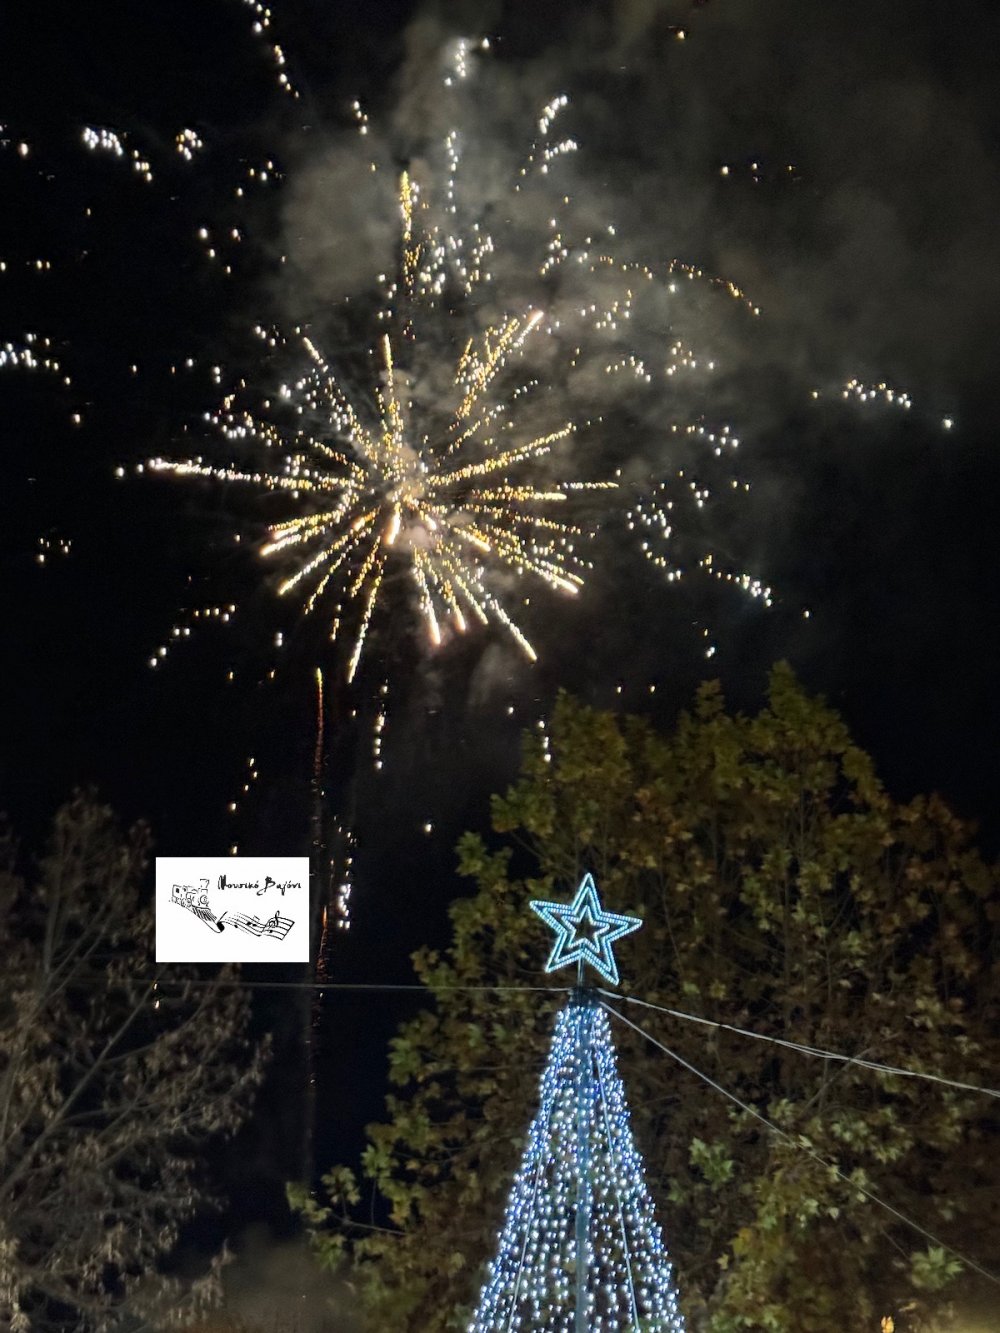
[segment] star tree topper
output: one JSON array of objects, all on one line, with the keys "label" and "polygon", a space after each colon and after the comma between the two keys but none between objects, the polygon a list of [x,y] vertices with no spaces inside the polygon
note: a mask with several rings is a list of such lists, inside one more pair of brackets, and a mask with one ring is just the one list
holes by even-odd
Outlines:
[{"label": "star tree topper", "polygon": [[561,904],[543,900],[534,900],[528,905],[556,934],[556,939],[546,965],[545,971],[551,972],[572,963],[589,964],[611,984],[619,984],[619,974],[611,945],[622,937],[640,928],[643,922],[640,918],[608,912],[602,908],[593,877],[589,872],[582,879],[572,904]]}]

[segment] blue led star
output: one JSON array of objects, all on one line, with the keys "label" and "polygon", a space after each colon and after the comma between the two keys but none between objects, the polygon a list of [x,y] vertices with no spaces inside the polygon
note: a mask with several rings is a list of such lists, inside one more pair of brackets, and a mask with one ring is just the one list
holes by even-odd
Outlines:
[{"label": "blue led star", "polygon": [[619,974],[611,946],[617,940],[641,927],[642,919],[608,912],[602,908],[593,877],[589,872],[583,877],[572,904],[562,904],[541,900],[531,901],[529,905],[556,933],[556,940],[546,964],[546,971],[551,972],[574,962],[588,964],[612,984],[619,984]]}]

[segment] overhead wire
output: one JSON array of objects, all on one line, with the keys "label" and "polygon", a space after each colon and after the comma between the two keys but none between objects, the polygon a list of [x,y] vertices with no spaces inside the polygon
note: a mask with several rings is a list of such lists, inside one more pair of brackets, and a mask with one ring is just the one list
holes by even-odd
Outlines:
[{"label": "overhead wire", "polygon": [[[634,1004],[688,1022],[771,1044],[817,1058],[860,1067],[895,1076],[922,1079],[953,1088],[999,1098],[1000,1091],[938,1075],[850,1056],[691,1014],[630,996],[595,988],[605,1010],[779,1137],[790,1143],[897,1220],[999,1288],[1000,1277],[935,1234],[860,1183],[710,1077],[607,1002],[609,998],[621,1003]],[[173,984],[184,986],[238,985],[249,989],[276,989],[351,992],[431,992],[423,983],[393,983],[252,981],[242,977],[231,979],[175,978]],[[518,993],[566,994],[576,988],[565,986],[470,985],[436,986],[435,992],[514,994]],[[171,979],[160,976],[149,979],[152,988],[171,983]]]},{"label": "overhead wire", "polygon": [[[186,987],[232,987],[250,989],[271,989],[358,992],[412,992],[431,993],[431,987],[421,983],[370,983],[315,981],[261,981],[247,979],[241,976],[233,978],[173,978],[157,975],[149,979],[148,984],[155,987],[170,985]],[[433,992],[484,993],[524,993],[569,994],[574,988],[570,986],[462,985],[446,986],[436,985]]]},{"label": "overhead wire", "polygon": [[653,1010],[687,1022],[726,1031],[759,1041],[772,1044],[820,1059],[847,1064],[894,1076],[924,1080],[960,1090],[977,1093],[994,1098],[1000,1098],[1000,1090],[949,1078],[935,1073],[886,1064],[858,1056],[848,1055],[743,1028],[724,1022],[690,1014],[629,995],[619,995],[613,992],[598,990],[601,996]]},{"label": "overhead wire", "polygon": [[[723,1021],[710,1019],[632,996],[597,988],[597,994],[604,998],[635,1005],[687,1022],[785,1048],[812,1057],[862,1068],[887,1075],[920,1080],[1000,1100],[1000,1089],[955,1079],[929,1071],[922,1071],[875,1061],[859,1055],[849,1055],[744,1028]],[[274,989],[343,992],[408,992],[431,993],[431,988],[424,983],[390,983],[275,981],[250,980],[242,976],[233,978],[175,978],[157,976],[148,983],[157,988],[170,984],[187,987],[231,986],[260,990]],[[567,986],[494,985],[458,984],[447,986],[435,985],[433,993],[567,994],[574,988]]]},{"label": "overhead wire", "polygon": [[602,1007],[653,1045],[763,1125],[772,1133],[796,1147],[825,1169],[831,1171],[848,1186],[890,1214],[906,1226],[996,1286],[1000,1287],[1000,1277],[954,1247],[869,1189],[847,1175],[834,1163],[826,1159],[706,1074],[602,999]]}]

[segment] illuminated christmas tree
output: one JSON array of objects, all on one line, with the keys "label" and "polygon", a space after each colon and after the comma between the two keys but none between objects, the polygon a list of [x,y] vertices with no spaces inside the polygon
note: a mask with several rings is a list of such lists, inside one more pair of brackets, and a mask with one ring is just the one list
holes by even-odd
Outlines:
[{"label": "illuminated christmas tree", "polygon": [[644,1180],[641,1159],[633,1142],[623,1084],[619,1076],[608,1019],[597,993],[582,984],[585,963],[614,985],[619,979],[611,944],[642,925],[639,919],[603,911],[591,875],[585,876],[571,905],[534,901],[531,906],[557,933],[546,971],[576,963],[578,984],[558,1018],[549,1058],[541,1080],[540,1103],[511,1192],[499,1244],[468,1333],[684,1333],[671,1267]]}]

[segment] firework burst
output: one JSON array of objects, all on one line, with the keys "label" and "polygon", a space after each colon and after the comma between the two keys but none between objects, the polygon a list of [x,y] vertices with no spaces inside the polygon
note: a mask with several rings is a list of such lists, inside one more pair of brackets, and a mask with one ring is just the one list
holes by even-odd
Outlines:
[{"label": "firework burst", "polygon": [[[501,622],[531,659],[535,650],[497,597],[491,580],[498,574],[532,575],[564,593],[575,593],[582,584],[582,562],[576,551],[580,529],[548,514],[577,492],[616,484],[575,480],[542,485],[524,476],[576,429],[572,421],[539,435],[520,436],[509,398],[491,396],[543,319],[539,310],[489,328],[478,342],[470,339],[460,353],[452,380],[451,409],[433,432],[414,419],[414,399],[407,394],[407,373],[396,365],[389,332],[379,339],[380,375],[371,402],[356,406],[311,338],[301,336],[311,367],[293,386],[282,386],[281,399],[295,404],[313,424],[288,432],[227,400],[216,420],[227,440],[255,442],[280,458],[278,466],[250,473],[193,459],[179,461],[151,460],[153,470],[212,477],[284,494],[299,512],[271,525],[261,553],[265,558],[292,557],[295,567],[278,586],[282,596],[302,588],[304,614],[332,603],[330,638],[336,640],[349,624],[352,641],[346,675],[353,680],[381,590],[395,563],[406,570],[431,642],[440,645],[445,620],[462,633],[470,620]],[[406,295],[402,345],[406,351],[414,342],[415,285],[423,273],[412,237],[412,192],[405,174],[400,192],[404,242],[402,272]]]},{"label": "firework burst", "polygon": [[[143,406],[187,435],[208,401],[203,441],[134,465],[134,471],[222,483],[252,575],[335,645],[308,659],[327,673],[317,676],[316,806],[322,802],[324,716],[370,723],[372,765],[382,770],[392,663],[416,622],[421,642],[435,647],[468,630],[496,627],[532,660],[541,641],[535,584],[558,599],[584,592],[592,569],[626,561],[664,581],[715,580],[766,606],[773,591],[741,563],[732,499],[750,488],[736,467],[740,443],[718,389],[744,357],[759,310],[737,286],[679,261],[644,262],[668,236],[647,233],[640,261],[617,231],[613,207],[578,165],[569,99],[559,94],[539,107],[528,140],[521,78],[484,59],[488,42],[452,42],[429,90],[430,53],[411,68],[393,131],[352,106],[349,152],[330,128],[299,141],[286,162],[273,134],[233,153],[216,133],[177,120],[154,136],[140,126],[76,125],[73,137],[88,162],[67,251],[36,250],[33,229],[0,262],[29,291],[88,269],[79,260],[109,243],[100,231],[110,211],[89,195],[91,181],[120,179],[108,200],[170,201],[167,245],[154,248],[158,274],[176,262],[179,291],[194,260],[200,277],[195,327],[202,328],[205,289],[228,313],[252,299],[279,292],[288,317],[261,315],[249,356],[201,335],[181,351],[173,341],[126,347],[128,378],[141,379]],[[0,334],[0,373],[41,374],[59,384],[71,426],[89,440],[87,356],[63,330],[26,334],[20,321]],[[259,600],[243,606],[193,573],[185,611],[147,661],[154,668],[204,627],[241,625],[260,642]],[[5,168],[47,190],[52,143],[2,124],[0,146]],[[265,4],[243,0],[287,108],[303,106]],[[868,411],[911,408],[906,392],[857,378],[811,392]],[[86,546],[47,520],[31,551],[36,565],[51,571]],[[265,223],[279,196],[285,209],[280,281]],[[256,756],[248,758],[229,809],[233,816],[260,776]],[[274,680],[277,663],[261,673],[226,655],[225,678]],[[729,394],[729,408],[744,425],[752,409],[744,383]],[[338,882],[337,919],[345,919],[350,877]],[[309,210],[302,205],[306,177],[318,184]],[[706,656],[716,652],[710,628],[702,628]],[[301,252],[303,231],[312,233],[312,254]]]},{"label": "firework burst", "polygon": [[[571,184],[559,171],[577,143],[556,129],[569,100],[560,94],[540,109],[535,139],[512,167],[502,225],[489,225],[498,192],[482,190],[482,172],[463,171],[465,140],[450,128],[424,160],[425,181],[404,170],[397,179],[397,255],[371,313],[379,330],[370,347],[366,380],[344,374],[351,347],[326,350],[313,327],[255,330],[270,354],[281,348],[292,368],[275,392],[254,400],[244,377],[210,419],[243,461],[196,457],[150,460],[151,470],[180,477],[204,477],[279,496],[280,517],[269,523],[259,554],[281,568],[278,592],[299,599],[304,614],[324,617],[332,640],[345,642],[345,676],[352,681],[390,585],[405,581],[431,646],[475,624],[498,624],[532,661],[537,654],[518,618],[522,582],[538,580],[560,594],[575,595],[584,585],[590,542],[617,508],[608,493],[623,490],[622,469],[633,457],[637,420],[661,435],[645,502],[629,484],[631,503],[654,525],[664,514],[657,487],[679,426],[664,416],[664,392],[715,370],[711,357],[699,357],[678,329],[678,310],[691,302],[681,283],[718,288],[757,315],[740,289],[675,262],[662,272],[616,258],[609,248],[616,228],[606,223],[599,236],[576,221]],[[459,40],[445,65],[443,94],[454,97],[468,79],[481,47]],[[685,424],[680,438],[710,441],[716,457],[737,445],[729,429]],[[357,102],[352,109],[357,133],[368,141],[370,123]]]}]

